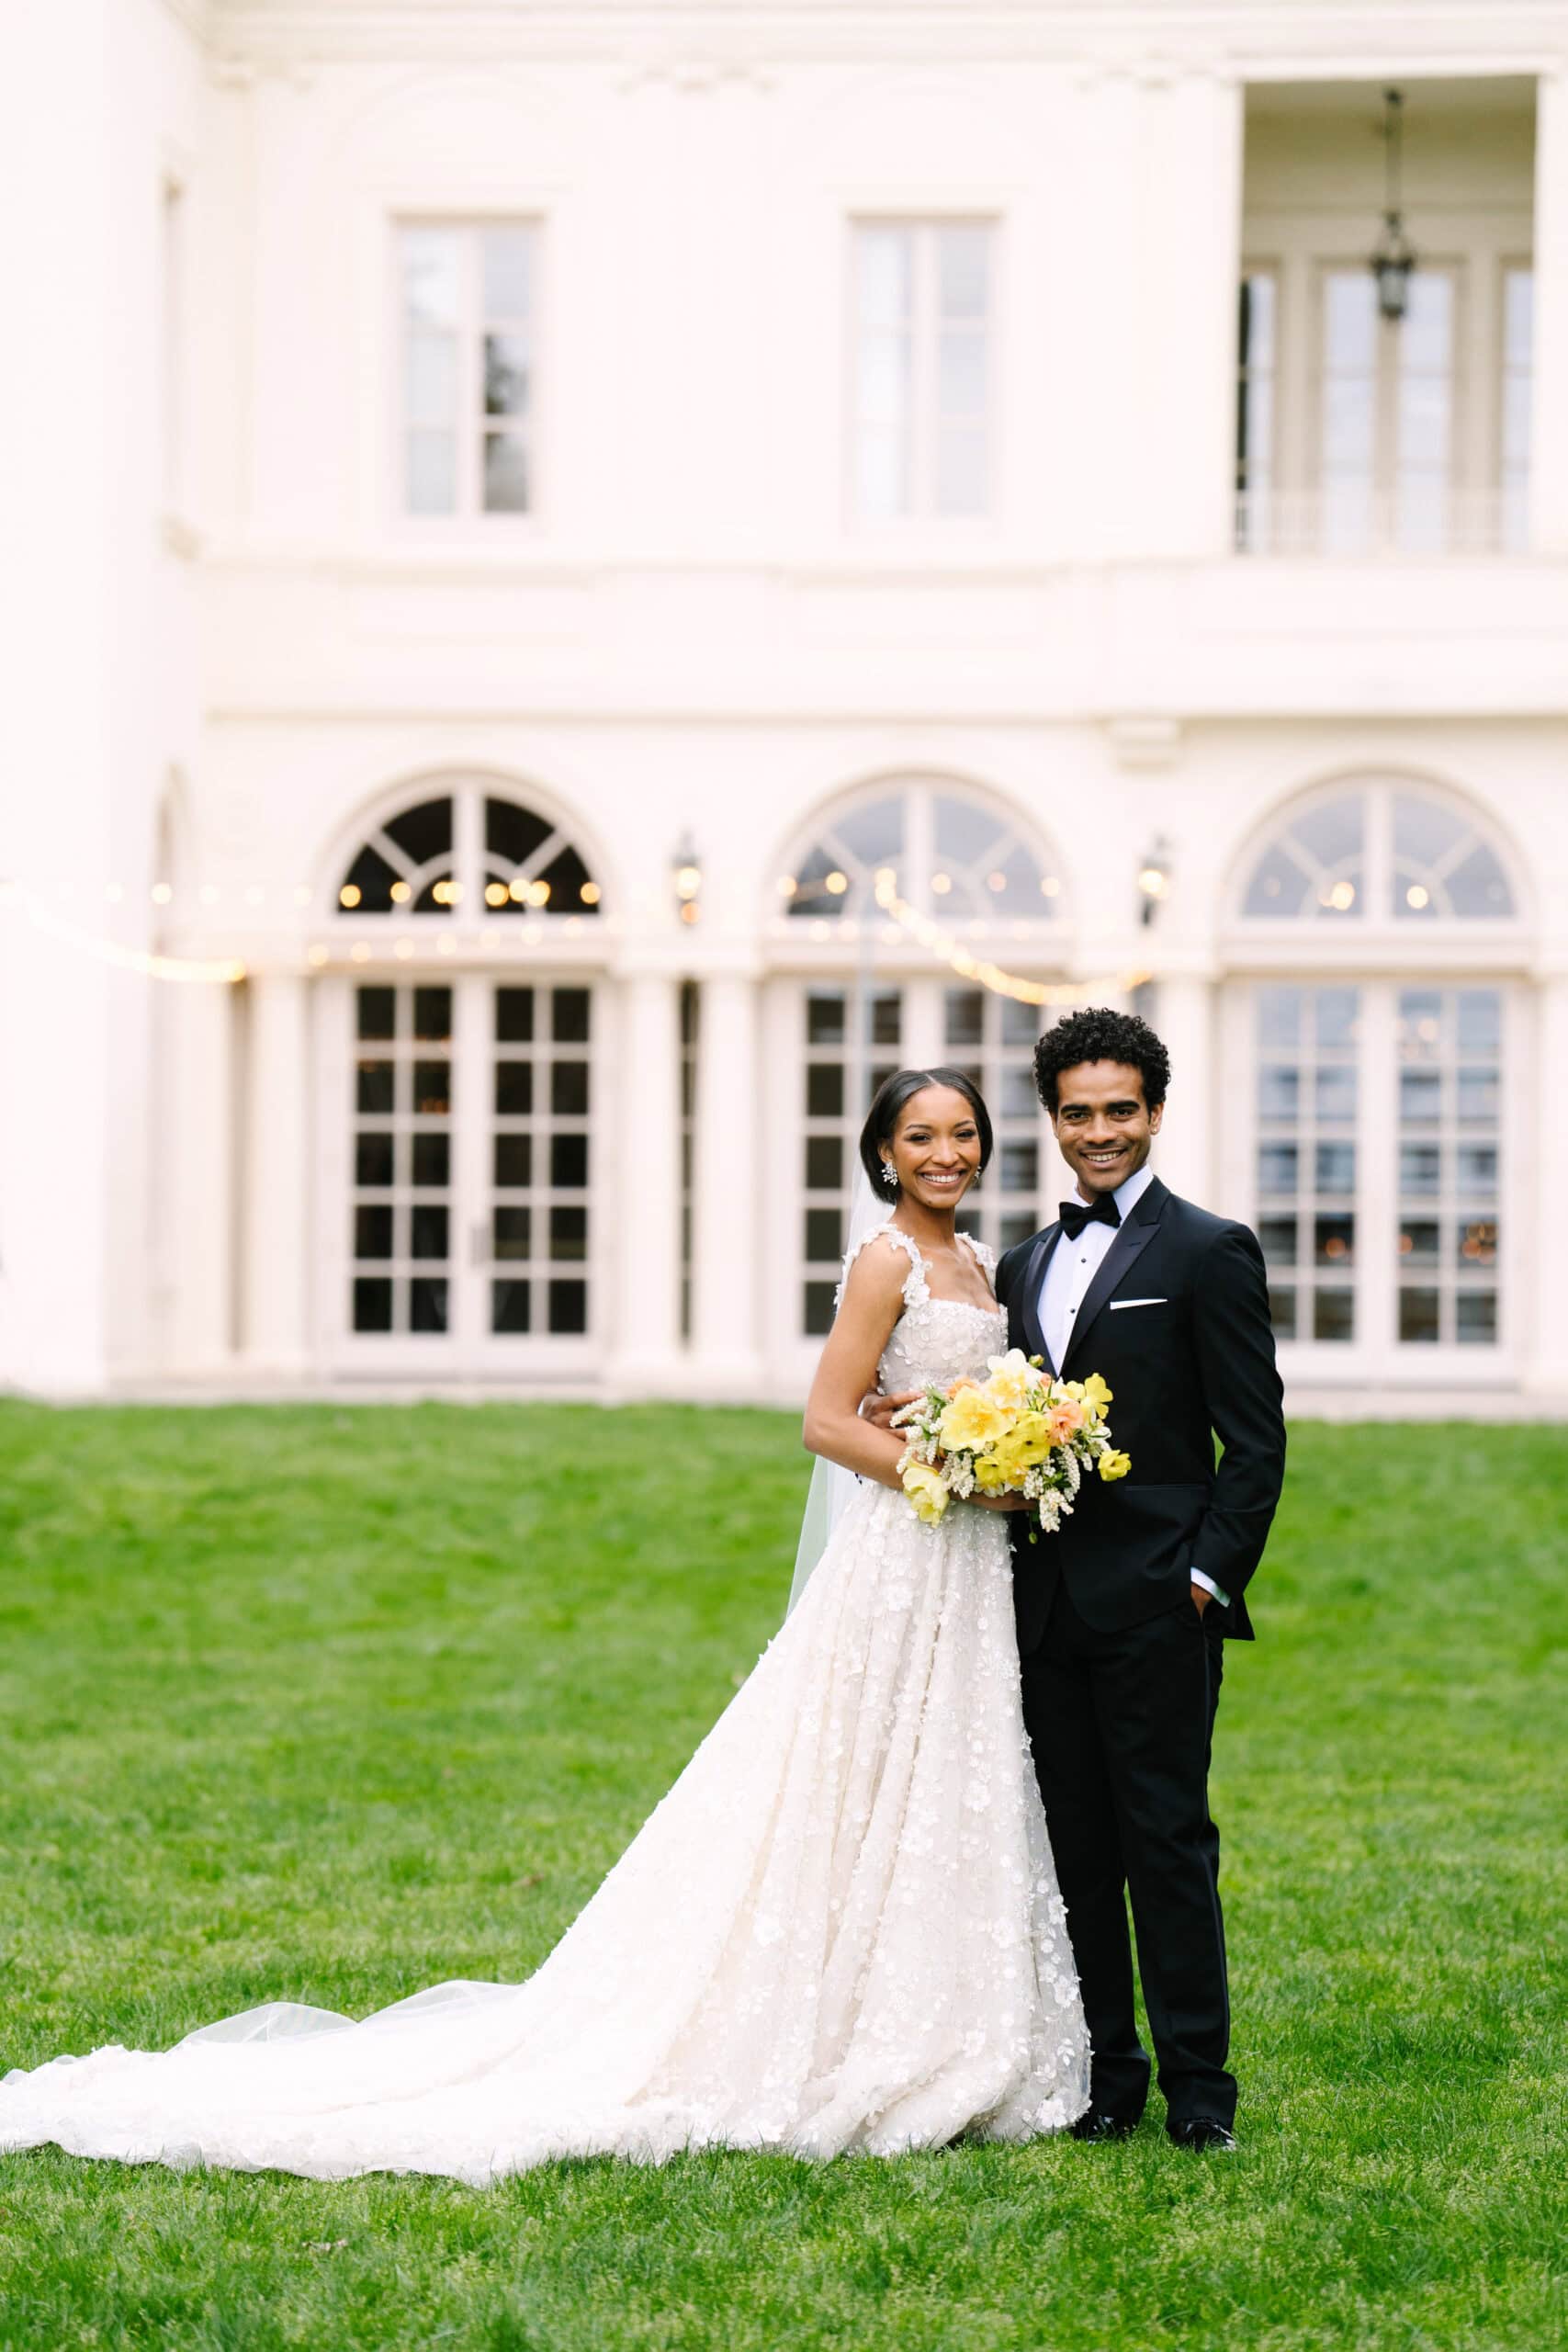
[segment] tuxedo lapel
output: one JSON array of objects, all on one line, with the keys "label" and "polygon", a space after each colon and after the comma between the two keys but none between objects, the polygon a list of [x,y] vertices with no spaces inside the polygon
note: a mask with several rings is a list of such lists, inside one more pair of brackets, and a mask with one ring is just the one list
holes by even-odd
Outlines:
[{"label": "tuxedo lapel", "polygon": [[1091,1281],[1074,1323],[1062,1368],[1063,1374],[1079,1350],[1086,1332],[1111,1295],[1155,1234],[1165,1201],[1169,1197],[1167,1188],[1156,1178],[1137,1202],[1131,1214],[1119,1227],[1110,1248]]},{"label": "tuxedo lapel", "polygon": [[1053,1223],[1037,1237],[1025,1261],[1017,1314],[1024,1335],[1025,1353],[1041,1356],[1054,1377],[1056,1370],[1051,1360],[1041,1320],[1040,1305],[1045,1271],[1061,1234],[1060,1223]]}]

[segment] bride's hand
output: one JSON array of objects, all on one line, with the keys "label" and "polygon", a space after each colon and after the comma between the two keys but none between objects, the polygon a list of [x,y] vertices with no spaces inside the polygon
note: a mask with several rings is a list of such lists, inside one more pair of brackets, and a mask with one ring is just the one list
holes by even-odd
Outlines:
[{"label": "bride's hand", "polygon": [[1020,1492],[1013,1490],[995,1495],[972,1494],[967,1499],[981,1508],[1006,1513],[1033,1509],[1029,1498]]}]

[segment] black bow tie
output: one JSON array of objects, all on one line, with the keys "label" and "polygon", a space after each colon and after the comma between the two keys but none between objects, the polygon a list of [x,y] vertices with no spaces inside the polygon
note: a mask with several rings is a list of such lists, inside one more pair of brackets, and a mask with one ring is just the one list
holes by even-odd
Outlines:
[{"label": "black bow tie", "polygon": [[1087,1225],[1093,1222],[1100,1222],[1116,1228],[1122,1221],[1113,1193],[1100,1193],[1090,1205],[1076,1201],[1064,1201],[1059,1207],[1060,1221],[1066,1238],[1071,1240],[1077,1239]]}]

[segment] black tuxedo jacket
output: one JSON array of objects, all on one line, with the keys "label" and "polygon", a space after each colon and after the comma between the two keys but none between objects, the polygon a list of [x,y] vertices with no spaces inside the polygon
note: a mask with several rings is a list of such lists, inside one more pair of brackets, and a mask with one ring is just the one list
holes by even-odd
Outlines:
[{"label": "black tuxedo jacket", "polygon": [[1071,1380],[1099,1373],[1113,1393],[1107,1415],[1115,1446],[1132,1457],[1129,1476],[1109,1485],[1089,1477],[1058,1533],[1028,1541],[1026,1514],[1010,1517],[1021,1654],[1038,1647],[1059,1575],[1081,1617],[1100,1632],[1122,1631],[1175,1607],[1189,1593],[1190,1570],[1200,1568],[1230,1596],[1219,1622],[1229,1635],[1253,1637],[1243,1592],[1261,1555],[1281,1487],[1286,1440],[1261,1250],[1251,1230],[1176,1197],[1156,1177],[1124,1218],[1084,1298],[1063,1365],[1052,1364],[1038,1315],[1042,1283],[1062,1229],[1057,1222],[1003,1255],[997,1272],[997,1298],[1008,1310],[1010,1343],[1043,1359],[1052,1373]]}]

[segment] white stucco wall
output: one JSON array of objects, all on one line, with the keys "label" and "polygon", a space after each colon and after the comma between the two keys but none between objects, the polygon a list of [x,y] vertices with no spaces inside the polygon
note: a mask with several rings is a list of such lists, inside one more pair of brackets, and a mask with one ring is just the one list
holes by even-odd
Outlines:
[{"label": "white stucco wall", "polygon": [[[357,933],[332,907],[345,843],[403,780],[484,770],[570,820],[606,892],[598,951],[617,1043],[604,1264],[605,1365],[623,1385],[794,1394],[810,1358],[762,1265],[793,1216],[787,1019],[767,974],[833,966],[835,951],[776,935],[778,861],[814,809],[871,775],[941,773],[1011,805],[1056,857],[1068,915],[1029,967],[1107,992],[1134,967],[1156,968],[1179,1070],[1164,1157],[1172,1180],[1246,1214],[1227,1121],[1225,986],[1258,966],[1229,916],[1237,855],[1270,809],[1334,774],[1408,772],[1468,796],[1510,851],[1523,915],[1489,966],[1520,992],[1517,1050],[1544,1073],[1568,1035],[1568,59],[1540,46],[1539,10],[1420,8],[1172,8],[1157,55],[1122,7],[1005,12],[783,9],[761,20],[665,10],[409,9],[393,28],[352,0],[298,8],[73,1],[50,12],[4,167],[54,233],[14,242],[45,328],[21,377],[18,585],[36,650],[9,697],[3,871],[96,937],[245,963],[243,990],[149,980],[46,939],[11,906],[0,929],[6,1120],[0,1160],[1,1377],[49,1390],[329,1375],[332,1102],[321,1069],[323,988],[362,934],[389,971],[392,933]],[[1512,559],[1254,562],[1230,553],[1235,281],[1242,258],[1371,242],[1380,199],[1376,145],[1347,149],[1344,127],[1389,75],[1449,83],[1411,151],[1409,201],[1417,240],[1474,266],[1534,248],[1539,288],[1535,552]],[[868,213],[983,214],[998,220],[997,497],[987,523],[867,534],[845,512],[846,222]],[[527,521],[409,525],[395,507],[393,222],[500,214],[542,223],[540,505]],[[1568,1264],[1535,1177],[1521,1178],[1509,1381],[1522,1392],[1568,1395]],[[695,1335],[676,1329],[672,993],[682,977],[704,982],[707,1078],[738,1116],[700,1108]],[[174,482],[162,444],[160,190],[185,185],[181,451]],[[1528,1165],[1568,1159],[1563,1111],[1520,1066]],[[1152,932],[1139,927],[1135,868],[1156,834],[1170,842],[1174,888]],[[704,865],[701,923],[677,923],[670,861],[688,831]]]}]

